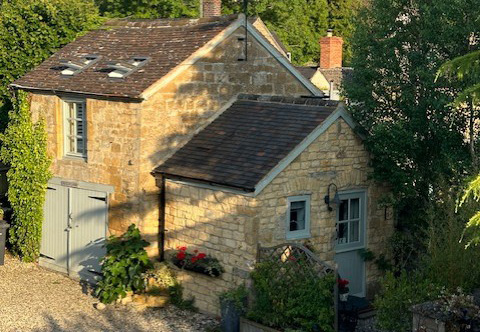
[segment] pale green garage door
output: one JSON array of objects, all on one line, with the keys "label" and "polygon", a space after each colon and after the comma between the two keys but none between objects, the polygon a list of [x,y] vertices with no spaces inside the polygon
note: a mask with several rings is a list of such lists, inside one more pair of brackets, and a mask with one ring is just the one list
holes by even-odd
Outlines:
[{"label": "pale green garage door", "polygon": [[73,277],[92,282],[99,279],[100,268],[99,260],[105,253],[104,245],[107,227],[107,200],[108,194],[104,192],[63,186],[56,184],[49,184],[47,191],[42,232],[41,252],[40,265],[68,274]]}]

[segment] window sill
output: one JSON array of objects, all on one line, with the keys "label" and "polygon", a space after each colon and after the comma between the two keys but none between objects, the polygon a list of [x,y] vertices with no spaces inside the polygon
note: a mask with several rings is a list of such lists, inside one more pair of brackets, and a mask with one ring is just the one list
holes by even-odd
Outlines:
[{"label": "window sill", "polygon": [[62,160],[69,161],[73,161],[78,162],[87,163],[87,157],[81,156],[68,155],[64,155],[62,159]]},{"label": "window sill", "polygon": [[286,237],[287,240],[297,240],[311,238],[311,234],[309,233],[303,233],[299,234],[287,234]]}]

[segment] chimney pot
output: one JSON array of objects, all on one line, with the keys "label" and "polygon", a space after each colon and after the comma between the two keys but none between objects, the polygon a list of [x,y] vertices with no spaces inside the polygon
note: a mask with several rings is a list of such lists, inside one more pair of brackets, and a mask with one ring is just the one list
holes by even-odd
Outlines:
[{"label": "chimney pot", "polygon": [[333,30],[328,28],[327,32],[327,36],[320,39],[320,69],[327,69],[343,67],[342,66],[343,39],[341,37],[333,36]]},{"label": "chimney pot", "polygon": [[211,17],[221,16],[221,9],[222,1],[220,0],[202,0],[202,15],[204,18]]}]

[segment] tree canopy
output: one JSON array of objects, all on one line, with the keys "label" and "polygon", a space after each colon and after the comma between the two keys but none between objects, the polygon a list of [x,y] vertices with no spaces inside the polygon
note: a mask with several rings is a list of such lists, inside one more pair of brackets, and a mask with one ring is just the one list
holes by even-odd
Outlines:
[{"label": "tree canopy", "polygon": [[[318,63],[319,57],[319,38],[325,34],[328,28],[335,28],[335,34],[345,38],[345,52],[344,59],[348,61],[351,54],[349,40],[353,29],[352,21],[357,9],[366,0],[249,0],[249,15],[257,15],[265,21],[266,25],[276,33],[292,54],[293,62],[297,64]],[[102,14],[109,17],[160,18],[199,17],[200,0],[95,0]],[[224,14],[238,13],[243,12],[243,0],[222,0],[222,10]]]},{"label": "tree canopy", "polygon": [[97,25],[100,21],[97,8],[92,0],[31,0],[27,1],[21,0],[9,0],[0,2],[0,98],[4,101],[9,99],[8,85],[14,80],[24,74],[29,70],[40,63],[60,48],[70,42],[81,33]]},{"label": "tree canopy", "polygon": [[[249,15],[258,15],[270,29],[277,33],[279,37],[292,54],[292,61],[297,64],[303,64],[311,62],[317,63],[319,58],[319,38],[325,34],[328,27],[328,5],[327,0],[291,0],[287,1],[255,0],[249,0]],[[225,13],[242,12],[243,1],[229,0],[223,2]]]},{"label": "tree canopy", "polygon": [[95,0],[102,14],[109,17],[122,17],[145,18],[168,18],[191,17],[198,17],[200,4],[199,0]]},{"label": "tree canopy", "polygon": [[373,177],[379,181],[391,184],[402,223],[421,223],[428,215],[427,211],[432,202],[441,201],[442,195],[452,194],[441,189],[443,184],[450,188],[459,182],[466,172],[471,171],[472,160],[469,155],[464,133],[468,132],[471,120],[469,107],[456,107],[452,104],[455,95],[465,87],[465,83],[452,81],[442,78],[435,80],[437,70],[445,61],[466,53],[471,47],[471,36],[480,33],[480,9],[474,0],[439,0],[431,3],[418,0],[372,0],[371,5],[361,10],[352,39],[354,76],[345,87],[352,113],[366,134],[365,144],[372,154]]}]

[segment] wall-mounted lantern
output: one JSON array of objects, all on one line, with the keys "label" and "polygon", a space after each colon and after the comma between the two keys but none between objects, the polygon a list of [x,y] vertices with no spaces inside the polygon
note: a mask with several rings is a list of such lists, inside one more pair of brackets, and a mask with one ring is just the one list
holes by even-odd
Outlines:
[{"label": "wall-mounted lantern", "polygon": [[[337,205],[341,203],[340,196],[339,198],[338,190],[337,186],[333,183],[330,183],[327,190],[327,194],[324,198],[325,204],[327,204],[328,208],[329,211],[333,211],[333,207],[330,206],[330,204],[334,204]],[[331,186],[334,186],[335,188],[335,193],[333,199],[334,200],[331,200],[330,195],[330,190]]]}]

